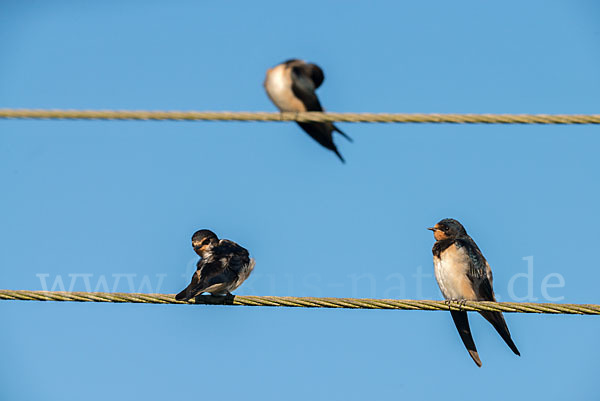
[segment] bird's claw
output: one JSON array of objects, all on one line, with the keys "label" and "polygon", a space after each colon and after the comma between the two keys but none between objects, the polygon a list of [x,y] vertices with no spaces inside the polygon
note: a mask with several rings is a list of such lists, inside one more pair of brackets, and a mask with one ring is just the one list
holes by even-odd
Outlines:
[{"label": "bird's claw", "polygon": [[452,310],[452,303],[455,302],[458,304],[458,308],[461,312],[462,311],[467,301],[466,299],[448,299],[443,302],[448,306],[449,311],[450,310]]}]

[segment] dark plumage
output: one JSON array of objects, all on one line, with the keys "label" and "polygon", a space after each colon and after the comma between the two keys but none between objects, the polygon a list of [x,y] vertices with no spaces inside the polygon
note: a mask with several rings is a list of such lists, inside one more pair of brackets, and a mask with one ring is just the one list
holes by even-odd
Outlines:
[{"label": "dark plumage", "polygon": [[211,230],[199,230],[192,237],[192,245],[197,254],[201,257],[197,264],[197,268],[188,287],[176,295],[175,299],[186,301],[206,292],[216,295],[226,295],[240,286],[249,276],[255,265],[254,259],[250,258],[247,250],[234,242],[224,239],[220,240]]},{"label": "dark plumage", "polygon": [[[493,289],[493,279],[491,269],[487,261],[474,241],[467,233],[461,223],[453,219],[443,219],[432,228],[436,242],[432,249],[436,279],[445,298],[451,300],[496,301]],[[477,365],[482,366],[470,330],[467,313],[463,311],[451,311],[452,317],[463,342],[469,353]],[[510,335],[510,333],[503,316],[501,312],[480,312],[483,317],[490,322],[510,348],[516,355],[520,354]]]},{"label": "dark plumage", "polygon": [[[291,59],[268,70],[264,84],[268,96],[279,109],[284,112],[324,111],[315,92],[324,80],[324,74],[320,67],[315,64],[296,59]],[[324,147],[334,152],[342,162],[345,162],[333,141],[333,131],[340,133],[351,142],[353,140],[332,123],[298,122],[299,126],[315,140]]]}]

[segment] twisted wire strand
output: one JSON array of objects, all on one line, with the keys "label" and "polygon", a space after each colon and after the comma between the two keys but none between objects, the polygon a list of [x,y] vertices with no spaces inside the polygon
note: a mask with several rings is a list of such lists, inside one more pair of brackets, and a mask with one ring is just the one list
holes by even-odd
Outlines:
[{"label": "twisted wire strand", "polygon": [[255,306],[321,308],[372,309],[420,310],[439,311],[457,310],[472,311],[491,311],[519,313],[566,314],[593,315],[600,315],[600,305],[586,304],[519,303],[511,302],[468,301],[466,302],[426,300],[363,299],[352,298],[269,296],[221,296],[201,295],[187,302],[175,300],[173,294],[113,293],[91,292],[67,292],[12,290],[0,290],[0,300],[55,301],[88,302],[138,303],[161,304],[183,304]]},{"label": "twisted wire strand", "polygon": [[58,119],[81,120],[147,120],[164,121],[168,120],[179,121],[290,121],[304,122],[401,123],[459,123],[474,124],[478,123],[489,124],[600,124],[600,114],[591,115],[559,114],[550,115],[546,114],[440,114],[432,113],[428,114],[412,113],[366,113],[304,112],[300,113],[288,112],[281,113],[273,112],[260,112],[198,111],[162,111],[124,110],[65,110],[43,109],[7,109],[0,109],[0,118],[9,119]]}]

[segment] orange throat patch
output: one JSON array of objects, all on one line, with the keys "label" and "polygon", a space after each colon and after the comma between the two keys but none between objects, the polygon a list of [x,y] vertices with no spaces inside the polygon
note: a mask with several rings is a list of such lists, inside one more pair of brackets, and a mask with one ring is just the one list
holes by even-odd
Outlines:
[{"label": "orange throat patch", "polygon": [[448,238],[448,236],[442,231],[438,229],[437,228],[434,232],[434,237],[436,240],[437,241],[443,240]]}]

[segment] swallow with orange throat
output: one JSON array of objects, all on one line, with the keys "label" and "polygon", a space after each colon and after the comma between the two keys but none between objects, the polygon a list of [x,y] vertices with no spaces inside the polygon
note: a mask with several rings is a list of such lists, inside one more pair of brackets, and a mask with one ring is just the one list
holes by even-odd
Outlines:
[{"label": "swallow with orange throat", "polygon": [[[474,241],[467,233],[462,224],[456,220],[447,218],[440,221],[435,226],[427,229],[432,230],[436,241],[432,249],[435,275],[438,284],[442,293],[446,300],[459,301],[496,301],[493,289],[493,281],[492,272],[489,264]],[[466,311],[457,311],[451,310],[451,315],[461,338],[467,350],[475,363],[481,368],[482,364],[472,336]],[[480,313],[496,330],[509,347],[515,354],[520,356],[520,353],[512,339],[507,325],[501,312],[480,311]]]}]

